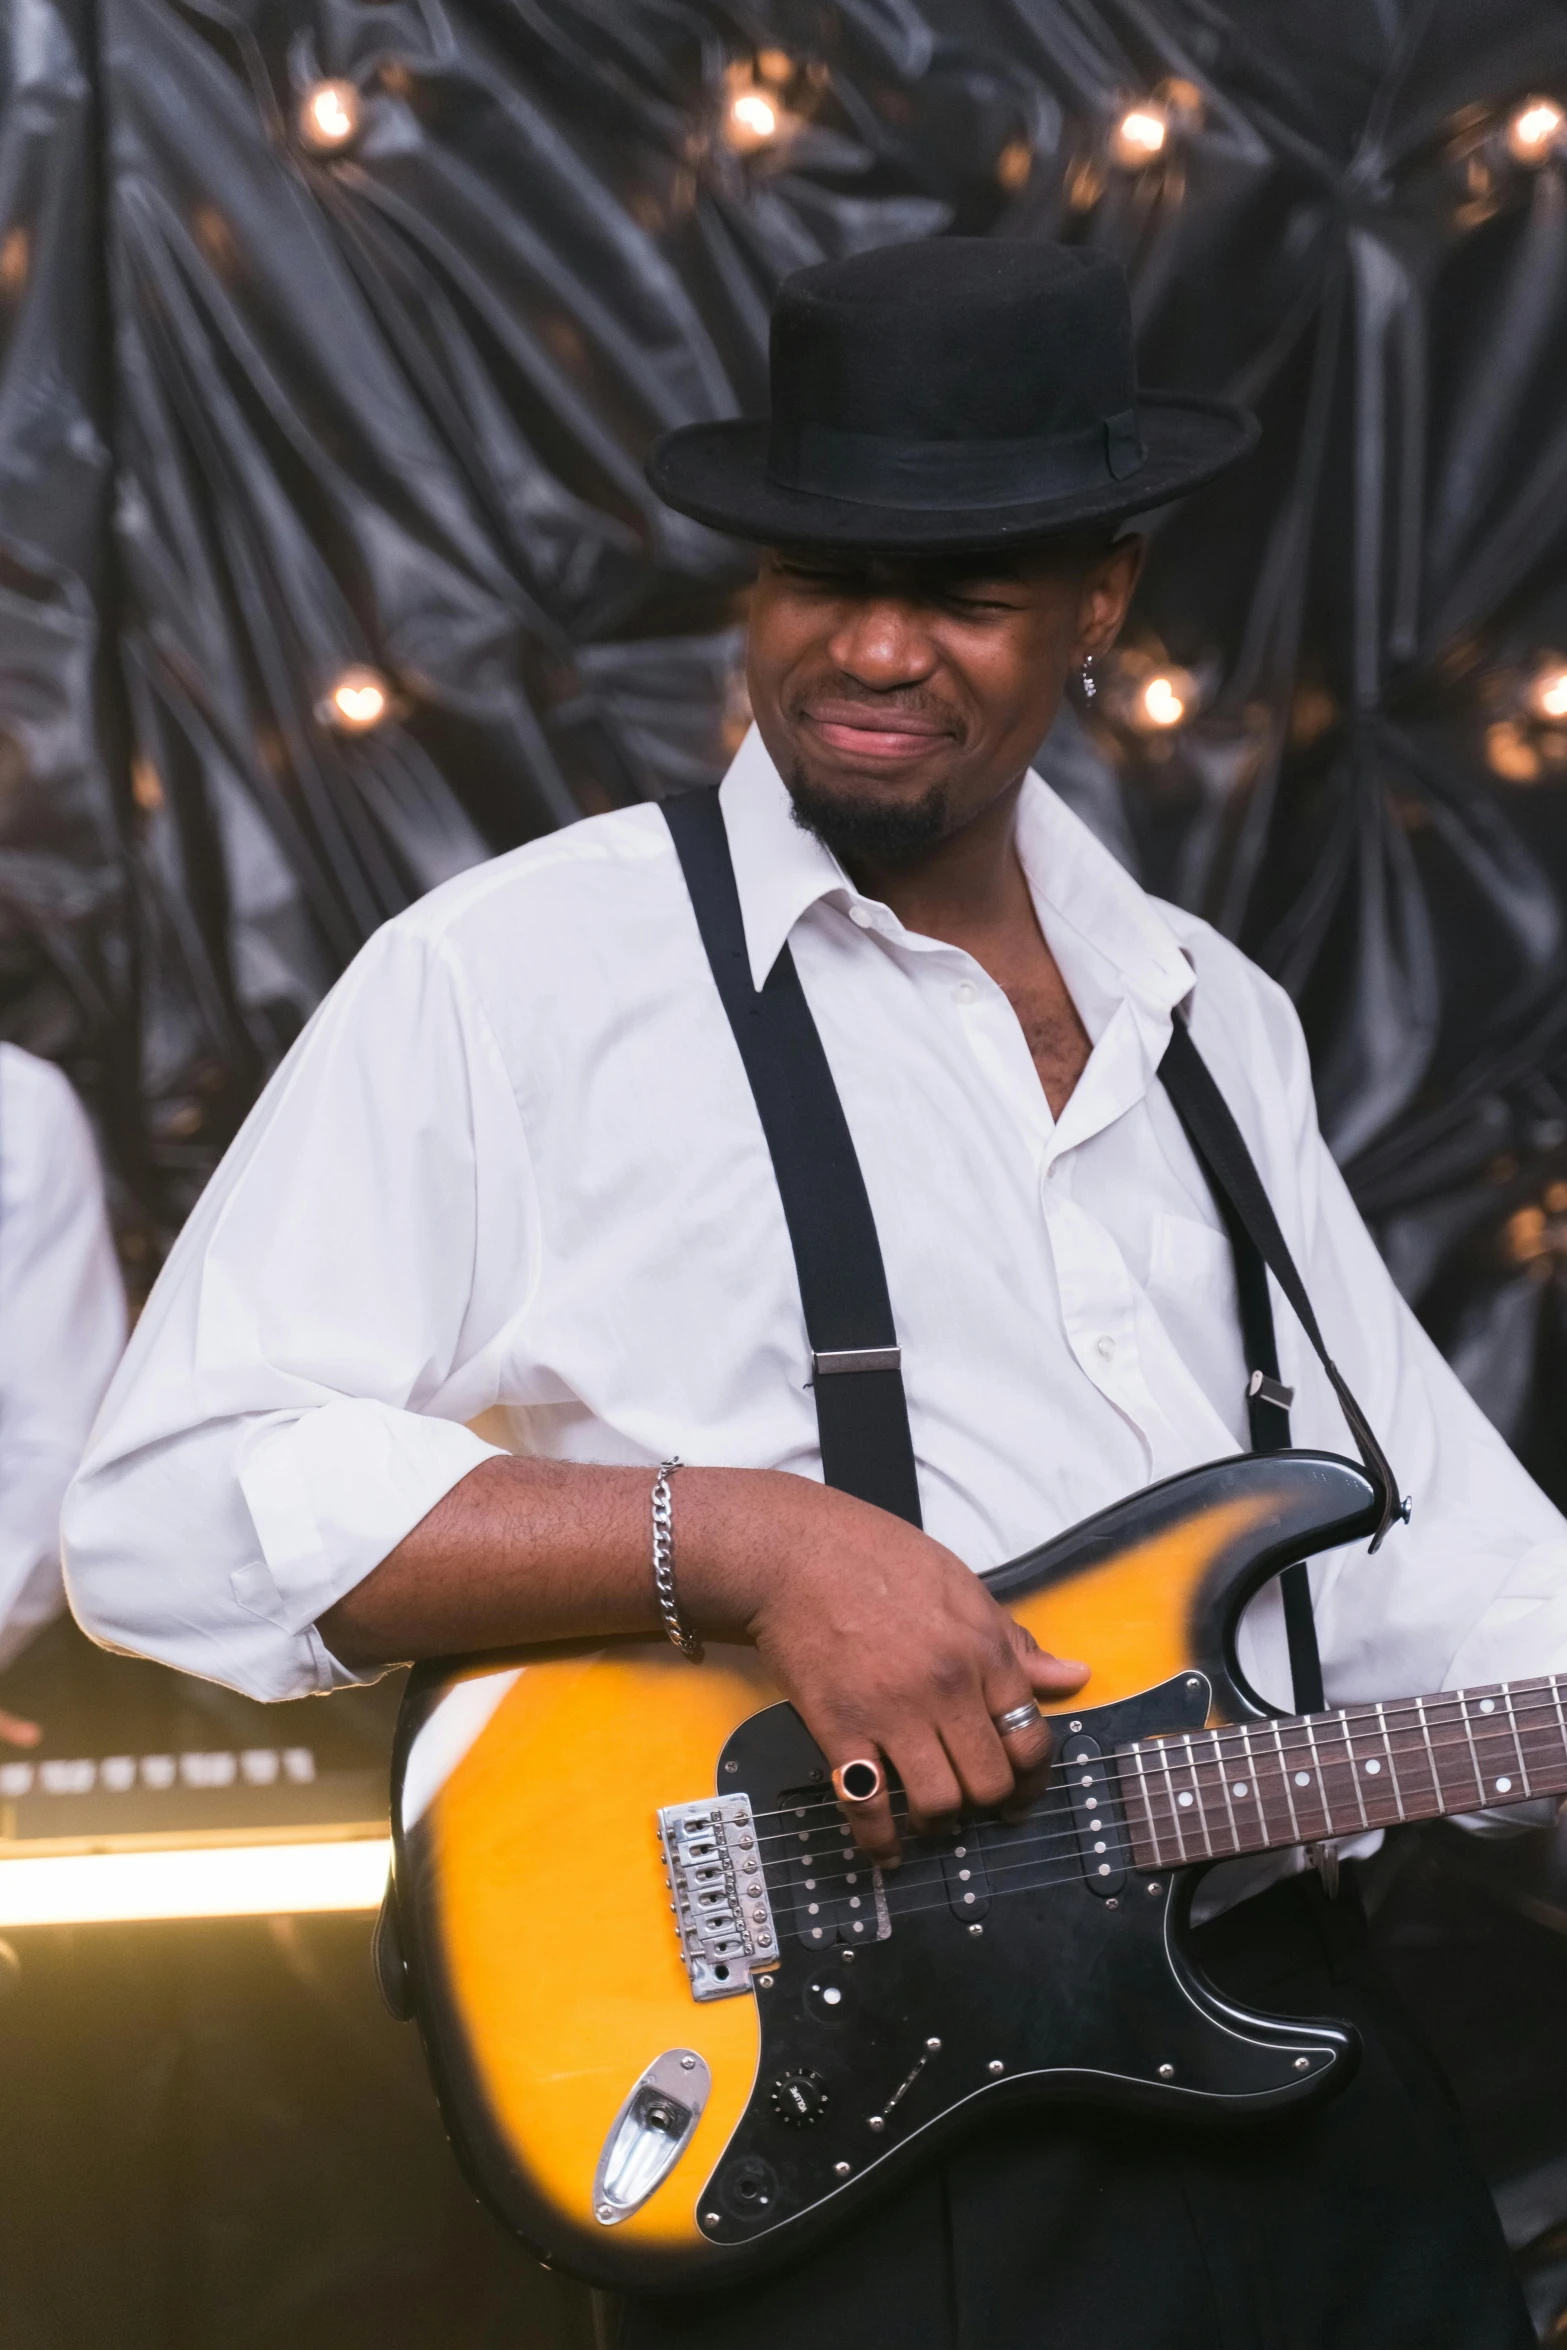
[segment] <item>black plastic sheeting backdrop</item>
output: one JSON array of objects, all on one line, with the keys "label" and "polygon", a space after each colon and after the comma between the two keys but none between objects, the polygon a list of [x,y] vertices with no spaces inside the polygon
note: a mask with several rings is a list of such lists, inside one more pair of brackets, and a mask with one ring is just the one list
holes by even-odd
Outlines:
[{"label": "black plastic sheeting backdrop", "polygon": [[[1552,0],[767,0],[724,8],[645,0],[3,0],[0,48],[0,1030],[64,1062],[100,1115],[132,1278],[145,1278],[268,1070],[367,932],[446,873],[574,816],[718,773],[746,720],[737,667],[749,559],[651,500],[639,461],[661,427],[762,405],[767,303],[782,274],[816,258],[940,229],[1094,242],[1129,266],[1146,378],[1255,404],[1266,438],[1231,482],[1161,519],[1123,657],[1045,747],[1044,769],[1150,885],[1217,920],[1292,989],[1310,1032],[1325,1123],[1406,1291],[1535,1472],[1567,1502],[1567,1320],[1567,691],[1557,725],[1530,692],[1567,645],[1567,166],[1512,158],[1504,126],[1531,92],[1567,101],[1567,10]],[[337,2010],[339,1975],[304,1939],[288,1964],[333,2011],[329,2035],[299,2023],[249,1942],[231,1986],[203,1944],[170,1975],[113,1941],[26,1960],[4,2143],[28,2150],[11,2201],[41,2248],[9,2314],[45,2350],[61,2338],[59,2243],[83,2247],[81,2304],[128,2342],[399,2339],[521,2339],[586,2325],[447,2208],[428,2105]],[[1494,1847],[1405,1842],[1382,1926],[1458,2079],[1545,2332],[1567,2297],[1559,2054],[1567,1844],[1544,1837],[1481,1881]],[[376,2182],[363,2211],[327,2194],[333,2233],[254,2198],[296,2194],[323,2129],[339,2172]],[[354,85],[359,134],[332,156],[301,140],[300,101],[323,76]],[[323,696],[357,664],[389,680],[387,721],[355,737],[322,722]],[[1127,104],[1159,94],[1171,132],[1157,160],[1128,169],[1111,146]],[[186,2121],[105,2092],[111,2037],[129,2084],[185,2080]],[[157,2183],[157,2213],[71,2167],[88,2145]],[[1159,672],[1180,684],[1183,724],[1140,732],[1135,695]],[[66,1741],[93,1737],[43,1685],[7,1691]],[[754,86],[781,135],[736,146],[734,98]],[[15,1671],[99,1698],[45,1643]],[[98,1657],[121,1702],[140,1668]]]},{"label": "black plastic sheeting backdrop", "polygon": [[[876,242],[943,229],[1092,241],[1129,266],[1147,380],[1242,398],[1264,417],[1262,448],[1227,485],[1161,520],[1116,690],[1064,717],[1044,765],[1152,886],[1210,914],[1291,988],[1310,1032],[1325,1123],[1402,1282],[1486,1405],[1558,1494],[1567,1203],[1567,998],[1563,998],[1567,737],[1526,705],[1538,664],[1566,642],[1567,175],[1514,162],[1500,133],[1531,91],[1567,95],[1567,15],[1554,0],[1239,0],[782,0],[727,7],[640,0],[8,0],[0,154],[0,1023],[69,1067],[103,1117],[131,1264],[151,1266],[269,1067],[369,930],[447,873],[576,815],[717,773],[745,718],[736,665],[747,557],[653,502],[639,460],[660,427],[762,404],[768,297],[789,268]],[[391,681],[387,721],[355,738],[322,723],[323,694],[357,663]],[[322,76],[354,85],[359,135],[333,155],[308,150],[298,109]],[[1126,723],[1126,696],[1157,661],[1186,670],[1187,722],[1153,737]],[[1174,86],[1170,137],[1142,169],[1115,162],[1112,129],[1128,102]],[[741,153],[729,109],[754,81],[781,134]]]}]

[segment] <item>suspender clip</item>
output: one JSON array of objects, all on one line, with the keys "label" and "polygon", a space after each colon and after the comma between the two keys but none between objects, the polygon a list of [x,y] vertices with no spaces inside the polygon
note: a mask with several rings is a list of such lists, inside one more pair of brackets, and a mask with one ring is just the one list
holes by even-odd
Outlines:
[{"label": "suspender clip", "polygon": [[1259,1399],[1283,1410],[1288,1410],[1294,1402],[1294,1389],[1260,1370],[1254,1370],[1251,1375],[1245,1392],[1249,1399]]},{"label": "suspender clip", "polygon": [[812,1352],[813,1372],[818,1376],[849,1373],[899,1371],[901,1367],[901,1346]]}]

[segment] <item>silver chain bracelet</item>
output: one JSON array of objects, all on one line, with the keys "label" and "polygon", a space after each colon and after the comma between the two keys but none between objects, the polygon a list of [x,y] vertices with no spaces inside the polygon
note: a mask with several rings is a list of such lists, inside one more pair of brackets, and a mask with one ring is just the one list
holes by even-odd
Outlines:
[{"label": "silver chain bracelet", "polygon": [[674,1456],[660,1465],[651,1496],[653,1580],[664,1627],[670,1642],[693,1663],[700,1663],[704,1656],[703,1643],[683,1620],[677,1597],[674,1576],[674,1553],[670,1475],[683,1464]]}]

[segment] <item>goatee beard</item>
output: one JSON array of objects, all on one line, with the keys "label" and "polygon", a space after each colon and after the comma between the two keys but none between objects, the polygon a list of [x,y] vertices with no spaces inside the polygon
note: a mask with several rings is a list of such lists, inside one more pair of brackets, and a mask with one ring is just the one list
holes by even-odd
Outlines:
[{"label": "goatee beard", "polygon": [[875,868],[895,868],[912,862],[941,839],[949,828],[945,789],[937,785],[914,803],[885,803],[821,789],[811,782],[802,764],[796,764],[788,779],[794,822],[817,838],[845,866],[861,861]]}]

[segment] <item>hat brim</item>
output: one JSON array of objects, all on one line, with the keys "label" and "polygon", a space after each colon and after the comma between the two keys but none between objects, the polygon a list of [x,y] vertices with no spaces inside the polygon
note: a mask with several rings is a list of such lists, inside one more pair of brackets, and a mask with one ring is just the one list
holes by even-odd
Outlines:
[{"label": "hat brim", "polygon": [[688,425],[662,435],[646,457],[646,477],[661,499],[677,511],[728,535],[755,543],[961,552],[1024,542],[1113,521],[1168,503],[1207,483],[1250,451],[1259,435],[1255,417],[1224,402],[1171,392],[1146,392],[1136,404],[1146,459],[1134,476],[1063,496],[1031,498],[1023,484],[1016,504],[942,510],[861,503],[795,490],[773,481],[767,472],[768,422],[748,419]]}]

